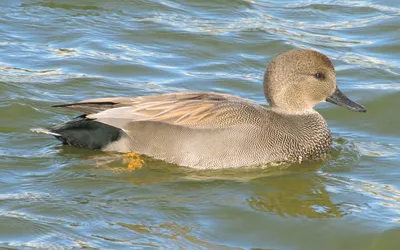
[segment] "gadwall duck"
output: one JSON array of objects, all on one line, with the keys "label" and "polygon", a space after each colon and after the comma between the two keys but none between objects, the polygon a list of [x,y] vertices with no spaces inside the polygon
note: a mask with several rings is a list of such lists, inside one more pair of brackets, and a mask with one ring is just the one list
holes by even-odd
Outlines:
[{"label": "gadwall duck", "polygon": [[82,148],[125,153],[132,152],[143,154],[178,165],[201,169],[232,168],[283,162],[300,162],[322,158],[330,147],[332,140],[330,131],[325,120],[313,107],[319,103],[327,101],[347,108],[353,111],[366,112],[365,108],[359,104],[348,99],[337,87],[334,66],[327,56],[313,50],[291,50],[275,57],[269,64],[264,75],[264,93],[271,107],[269,109],[243,98],[226,94],[195,92],[187,92],[125,98],[103,98],[87,100],[76,103],[55,105],[84,113],[75,119],[47,129],[36,129],[35,131],[53,135],[64,144]]}]

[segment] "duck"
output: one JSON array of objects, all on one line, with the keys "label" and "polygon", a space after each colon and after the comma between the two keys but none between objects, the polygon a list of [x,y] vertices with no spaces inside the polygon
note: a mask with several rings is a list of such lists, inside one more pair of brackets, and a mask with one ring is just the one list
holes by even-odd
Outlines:
[{"label": "duck", "polygon": [[33,131],[52,135],[66,145],[108,152],[127,153],[132,152],[145,155],[177,165],[199,169],[214,169],[235,168],[247,166],[265,166],[276,163],[298,163],[323,159],[327,154],[332,143],[332,136],[326,121],[314,108],[318,103],[329,102],[357,112],[366,112],[366,108],[346,97],[339,89],[336,82],[336,74],[333,63],[327,56],[315,50],[301,49],[293,49],[279,54],[270,61],[264,73],[263,84],[264,92],[269,108],[242,97],[222,93],[208,92],[179,92],[145,96],[100,98],[85,100],[74,103],[53,105],[83,113],[80,116],[49,128],[32,129]]}]

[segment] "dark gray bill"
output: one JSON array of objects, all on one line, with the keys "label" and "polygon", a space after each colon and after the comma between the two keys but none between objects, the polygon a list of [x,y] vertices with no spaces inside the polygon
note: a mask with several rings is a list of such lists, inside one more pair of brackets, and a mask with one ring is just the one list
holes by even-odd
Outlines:
[{"label": "dark gray bill", "polygon": [[359,104],[347,98],[337,87],[333,94],[325,100],[334,104],[348,108],[350,110],[360,112],[365,112],[367,111],[366,108]]}]

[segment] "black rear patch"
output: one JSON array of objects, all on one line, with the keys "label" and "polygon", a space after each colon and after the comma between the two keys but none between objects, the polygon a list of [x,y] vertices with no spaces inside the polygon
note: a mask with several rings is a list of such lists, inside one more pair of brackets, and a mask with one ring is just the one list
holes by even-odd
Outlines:
[{"label": "black rear patch", "polygon": [[89,119],[88,119],[83,116],[79,116],[73,120],[55,126],[49,129],[50,131],[61,135],[59,136],[54,136],[58,139],[64,144],[73,146],[81,148],[94,149],[101,149],[107,145],[121,138],[123,132],[121,129]]}]

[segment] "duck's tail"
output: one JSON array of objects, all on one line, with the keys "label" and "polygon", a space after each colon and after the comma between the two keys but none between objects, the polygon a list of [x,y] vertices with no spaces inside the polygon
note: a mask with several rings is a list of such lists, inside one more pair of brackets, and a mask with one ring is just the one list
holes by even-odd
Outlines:
[{"label": "duck's tail", "polygon": [[79,117],[72,120],[55,126],[50,128],[34,128],[30,130],[34,132],[48,134],[54,136],[64,144],[73,146],[81,148],[96,149],[101,149],[107,145],[121,138],[123,132],[121,129],[105,124],[98,122],[94,120],[83,117]]},{"label": "duck's tail", "polygon": [[58,137],[56,136],[60,136],[62,135],[53,132],[48,129],[44,128],[33,128],[31,129],[30,130],[30,131],[38,133],[40,133],[52,135]]}]

